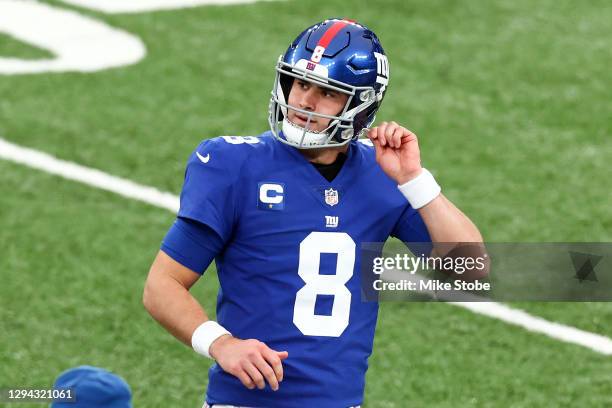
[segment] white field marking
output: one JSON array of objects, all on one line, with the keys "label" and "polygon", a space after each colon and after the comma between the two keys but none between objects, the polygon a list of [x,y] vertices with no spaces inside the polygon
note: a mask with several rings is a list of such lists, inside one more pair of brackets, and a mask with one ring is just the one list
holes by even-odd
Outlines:
[{"label": "white field marking", "polygon": [[61,0],[65,3],[97,10],[110,14],[115,13],[134,13],[147,12],[161,10],[169,10],[194,7],[206,5],[229,5],[254,3],[262,0]]},{"label": "white field marking", "polygon": [[66,71],[89,72],[133,64],[141,60],[146,54],[146,48],[139,38],[129,33],[112,27],[102,22],[75,12],[28,0],[0,0],[0,30],[19,40],[49,51],[55,58],[32,60],[0,57],[0,74],[23,74],[47,72],[62,72]]},{"label": "white field marking", "polygon": [[99,170],[62,160],[45,153],[16,145],[0,138],[0,158],[17,163],[68,179],[115,193],[125,197],[140,201],[169,210],[176,214],[179,208],[179,197],[170,193],[160,191],[152,187],[141,185],[126,179],[110,175]]},{"label": "white field marking", "polygon": [[503,304],[495,302],[447,302],[453,305],[461,307],[476,313],[499,319],[507,323],[519,326],[529,331],[541,333],[558,340],[579,345],[605,355],[612,355],[612,340],[605,336],[578,329],[574,327],[549,321],[539,317],[533,316],[522,310],[513,308]]},{"label": "white field marking", "polygon": [[[58,159],[48,154],[32,149],[19,146],[0,138],[0,158],[17,163],[118,194],[122,196],[147,203],[177,213],[179,206],[179,198],[171,193],[163,192],[151,187],[141,185],[129,180],[110,175],[101,171]],[[529,331],[540,333],[560,341],[579,345],[605,355],[612,355],[612,342],[610,338],[533,316],[524,311],[495,302],[479,302],[445,302],[453,305],[521,327]],[[420,277],[402,272],[391,273],[387,272],[384,277],[389,281],[397,281],[401,279],[416,279]]]},{"label": "white field marking", "polygon": [[[443,300],[449,304],[467,309],[472,312],[501,320],[507,323],[521,327],[529,331],[540,333],[557,340],[582,346],[605,355],[612,355],[612,339],[605,336],[578,329],[574,327],[549,321],[529,314],[522,310],[510,307],[501,303],[489,301],[486,298],[459,291],[444,293],[429,291],[419,291],[419,293],[424,294],[432,298]],[[396,270],[384,272],[384,281],[398,282],[402,280],[415,281],[418,286],[418,281],[427,279],[421,275]],[[468,299],[472,301],[451,301],[451,299]]]}]

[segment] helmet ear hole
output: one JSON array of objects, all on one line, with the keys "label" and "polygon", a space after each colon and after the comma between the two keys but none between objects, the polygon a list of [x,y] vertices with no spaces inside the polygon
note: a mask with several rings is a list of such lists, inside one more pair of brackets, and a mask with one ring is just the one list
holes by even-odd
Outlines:
[{"label": "helmet ear hole", "polygon": [[375,91],[372,89],[368,90],[366,90],[361,92],[359,96],[359,98],[361,102],[368,102],[372,101],[375,97]]},{"label": "helmet ear hole", "polygon": [[343,140],[347,140],[353,138],[354,134],[353,130],[351,129],[345,129],[341,132],[340,137]]}]

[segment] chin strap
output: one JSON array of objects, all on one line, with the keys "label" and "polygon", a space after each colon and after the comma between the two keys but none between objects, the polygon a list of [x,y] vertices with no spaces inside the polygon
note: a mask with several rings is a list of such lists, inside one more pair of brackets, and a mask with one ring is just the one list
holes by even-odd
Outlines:
[{"label": "chin strap", "polygon": [[299,147],[307,147],[320,146],[325,144],[325,142],[329,136],[327,132],[316,132],[310,131],[291,122],[286,117],[283,119],[282,130],[287,141]]}]

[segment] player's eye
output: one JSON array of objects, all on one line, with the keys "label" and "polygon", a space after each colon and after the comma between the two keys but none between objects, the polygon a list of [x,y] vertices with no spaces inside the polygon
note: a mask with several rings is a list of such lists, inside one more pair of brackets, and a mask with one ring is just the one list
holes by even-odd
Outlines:
[{"label": "player's eye", "polygon": [[297,82],[299,87],[304,90],[308,88],[308,84],[306,82],[298,80]]},{"label": "player's eye", "polygon": [[334,98],[338,96],[338,93],[333,91],[325,90],[323,93],[325,97]]}]

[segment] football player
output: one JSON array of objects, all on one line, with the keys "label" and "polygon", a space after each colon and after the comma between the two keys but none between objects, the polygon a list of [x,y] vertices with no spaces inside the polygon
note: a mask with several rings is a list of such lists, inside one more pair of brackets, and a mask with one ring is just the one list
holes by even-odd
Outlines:
[{"label": "football player", "polygon": [[[143,301],[150,314],[178,339],[216,362],[210,369],[205,406],[346,408],[362,404],[365,376],[372,348],[378,309],[377,302],[362,302],[360,295],[360,247],[363,242],[383,242],[392,235],[406,242],[483,242],[476,226],[443,195],[432,174],[421,166],[417,135],[395,122],[384,122],[370,129],[385,94],[389,79],[389,63],[377,36],[364,26],[348,19],[329,19],[305,29],[278,60],[269,111],[270,130],[256,137],[224,136],[203,141],[188,159],[178,216],[167,234],[147,278]],[[211,320],[189,290],[215,258],[220,286],[217,301],[217,321]]]}]

